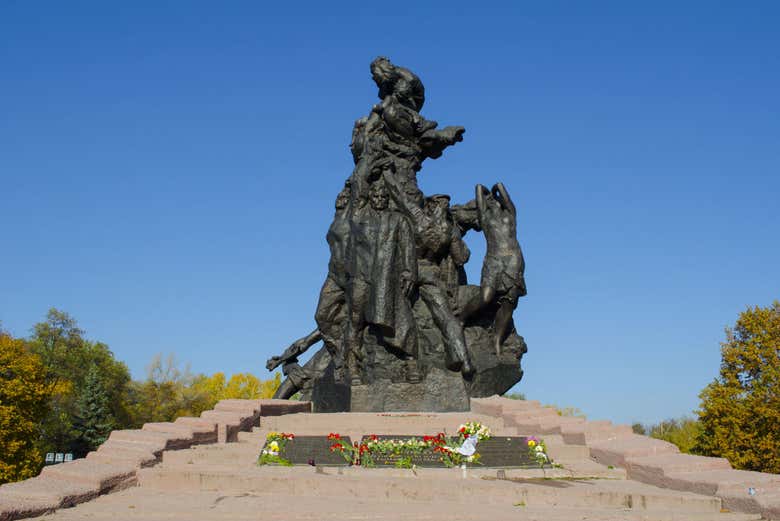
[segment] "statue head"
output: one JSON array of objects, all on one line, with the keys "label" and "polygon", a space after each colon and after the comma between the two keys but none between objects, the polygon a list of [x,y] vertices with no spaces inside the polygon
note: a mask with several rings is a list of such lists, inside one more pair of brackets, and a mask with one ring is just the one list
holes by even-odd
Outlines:
[{"label": "statue head", "polygon": [[404,188],[404,192],[408,201],[412,202],[416,206],[421,209],[424,205],[424,196],[422,192],[415,184],[411,182],[407,182]]},{"label": "statue head", "polygon": [[454,205],[450,207],[450,211],[453,216],[454,221],[457,223],[463,233],[468,230],[482,231],[479,223],[478,212],[475,199],[470,201],[461,205]]},{"label": "statue head", "polygon": [[406,68],[393,65],[388,58],[380,56],[373,61],[370,67],[373,79],[379,88],[379,98],[384,99],[390,95],[395,95],[399,102],[415,111],[421,110],[425,100],[424,87],[418,76]]},{"label": "statue head", "polygon": [[379,211],[387,209],[389,204],[389,194],[382,180],[372,183],[369,193],[369,200],[372,208]]},{"label": "statue head", "polygon": [[339,193],[336,198],[335,202],[335,206],[336,210],[341,210],[345,209],[348,205],[350,200],[351,194],[351,186],[349,182],[350,181],[346,181],[343,189]]},{"label": "statue head", "polygon": [[450,196],[445,194],[436,194],[425,198],[425,207],[428,214],[436,218],[446,218],[449,211],[449,206]]}]

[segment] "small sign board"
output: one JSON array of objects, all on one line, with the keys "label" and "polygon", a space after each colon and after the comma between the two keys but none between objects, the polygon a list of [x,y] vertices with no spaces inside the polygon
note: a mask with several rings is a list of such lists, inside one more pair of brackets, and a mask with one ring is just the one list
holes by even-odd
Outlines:
[{"label": "small sign board", "polygon": [[73,454],[71,453],[66,453],[64,456],[64,460],[65,462],[69,462],[73,461]]},{"label": "small sign board", "polygon": [[[283,451],[278,455],[296,465],[343,466],[348,464],[340,452],[333,452],[329,449],[334,443],[325,436],[295,436],[295,438],[286,442]],[[346,442],[351,444],[350,437],[342,437]]]},{"label": "small sign board", "polygon": [[55,453],[46,453],[45,458],[45,462],[46,464],[50,464],[54,463],[55,457]]},{"label": "small sign board", "polygon": [[64,454],[62,453],[56,453],[55,456],[55,463],[62,463],[64,460]]},{"label": "small sign board", "polygon": [[536,460],[530,455],[527,443],[527,437],[507,436],[494,436],[487,440],[479,442],[476,449],[480,456],[480,462],[482,466],[496,468],[507,468],[518,467],[523,468],[538,467]]}]

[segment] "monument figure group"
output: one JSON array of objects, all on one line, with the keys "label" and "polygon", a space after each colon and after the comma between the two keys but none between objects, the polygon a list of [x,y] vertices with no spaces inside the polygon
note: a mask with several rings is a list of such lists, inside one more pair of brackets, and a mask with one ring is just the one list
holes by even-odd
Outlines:
[{"label": "monument figure group", "polygon": [[[523,254],[517,239],[516,209],[505,186],[498,182],[490,189],[477,183],[474,200],[452,206],[448,194],[423,195],[416,180],[425,158],[439,158],[445,149],[463,140],[464,127],[442,127],[419,114],[425,100],[424,85],[414,73],[381,57],[371,62],[371,71],[381,101],[354,124],[350,148],[356,166],[335,199],[335,217],[326,235],[331,257],[314,318],[318,327],[266,362],[270,371],[281,365],[286,378],[274,397],[286,399],[297,393],[313,401],[316,411],[447,411],[468,410],[468,398],[503,394],[523,377],[519,362],[527,347],[515,330],[512,316],[519,297],[526,295]],[[471,254],[463,238],[469,230],[485,233],[487,248],[479,286],[468,284],[464,267]],[[298,359],[308,348],[321,341],[323,345],[303,366]]]}]

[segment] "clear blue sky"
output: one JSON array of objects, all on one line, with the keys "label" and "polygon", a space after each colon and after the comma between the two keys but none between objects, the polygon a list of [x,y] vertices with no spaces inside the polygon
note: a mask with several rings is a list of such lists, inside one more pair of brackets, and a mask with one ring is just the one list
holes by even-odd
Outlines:
[{"label": "clear blue sky", "polygon": [[[430,7],[401,2],[380,9],[376,3],[218,2],[0,2],[0,320],[7,331],[25,337],[51,306],[73,314],[91,339],[105,341],[139,379],[155,352],[174,353],[196,372],[265,372],[264,360],[312,329],[317,296],[328,267],[325,238],[335,196],[353,167],[348,147],[353,120],[367,113],[377,96],[367,65],[377,54],[418,72],[427,89],[426,118],[466,126],[465,140],[425,165],[418,178],[425,193],[450,192],[457,203],[472,198],[474,184],[504,181],[519,207],[519,235],[526,257],[529,294],[520,303],[514,317],[529,346],[524,379],[515,389],[543,402],[578,407],[593,418],[647,422],[688,413],[698,405],[698,392],[717,375],[723,331],[747,305],[767,305],[780,296],[780,211],[780,8],[776,2],[449,2]],[[471,234],[470,279],[478,283],[484,242]]]}]

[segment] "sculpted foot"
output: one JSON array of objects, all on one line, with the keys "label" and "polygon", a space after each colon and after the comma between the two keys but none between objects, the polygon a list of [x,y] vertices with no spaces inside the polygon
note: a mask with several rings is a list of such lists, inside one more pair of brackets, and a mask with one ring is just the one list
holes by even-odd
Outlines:
[{"label": "sculpted foot", "polygon": [[476,371],[475,367],[472,364],[469,360],[465,360],[463,364],[461,369],[461,373],[465,376],[468,377],[472,376]]},{"label": "sculpted foot", "polygon": [[461,360],[448,360],[446,364],[447,369],[457,372],[462,370],[463,366],[463,361]]}]

